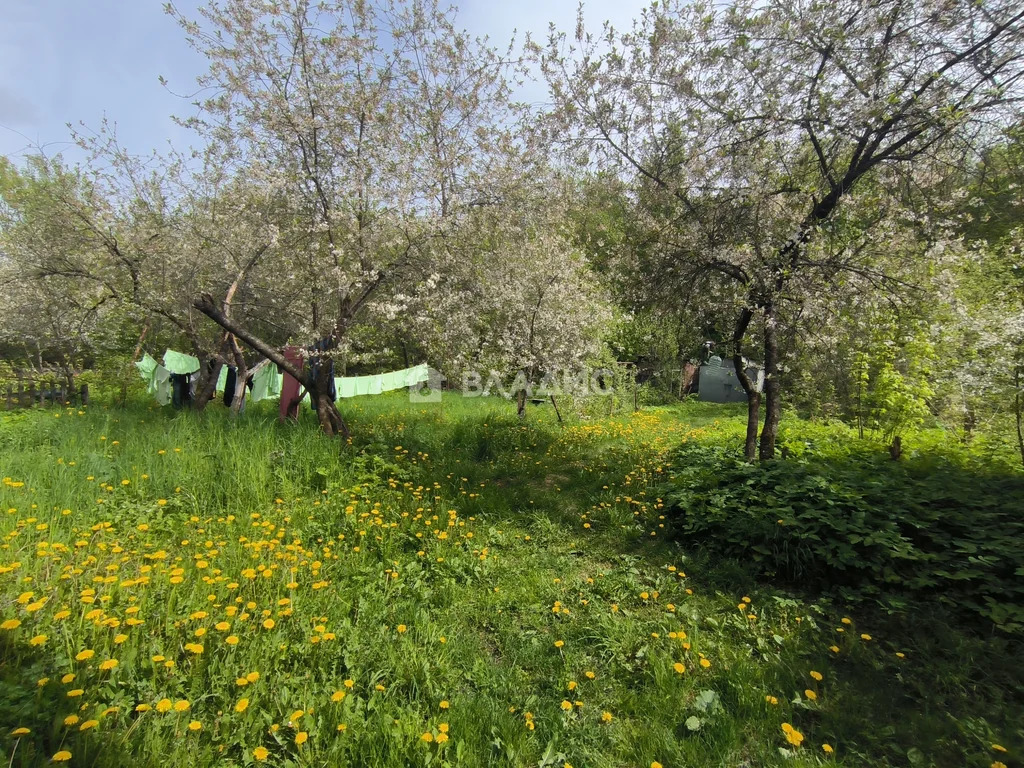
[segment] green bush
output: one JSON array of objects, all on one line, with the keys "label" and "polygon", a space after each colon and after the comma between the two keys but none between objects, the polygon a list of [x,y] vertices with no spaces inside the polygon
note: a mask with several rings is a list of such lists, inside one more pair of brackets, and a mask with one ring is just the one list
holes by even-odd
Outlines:
[{"label": "green bush", "polygon": [[675,534],[701,540],[715,550],[753,563],[760,570],[804,585],[838,590],[846,598],[875,599],[890,608],[899,608],[927,596],[1014,633],[1024,632],[1024,518],[1021,514],[1024,480],[1019,474],[984,474],[975,462],[954,452],[918,451],[904,462],[894,462],[856,442],[842,452],[823,449],[810,440],[786,459],[757,465],[743,462],[732,445],[685,444],[676,453],[672,463],[679,468],[663,495],[672,509],[670,519]]}]

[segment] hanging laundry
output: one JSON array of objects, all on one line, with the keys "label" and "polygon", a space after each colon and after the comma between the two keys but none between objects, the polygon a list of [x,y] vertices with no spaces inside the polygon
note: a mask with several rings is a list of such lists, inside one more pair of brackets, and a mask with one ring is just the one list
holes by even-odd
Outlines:
[{"label": "hanging laundry", "polygon": [[190,374],[199,370],[200,364],[198,358],[168,349],[164,353],[163,366],[173,374]]},{"label": "hanging laundry", "polygon": [[193,400],[193,378],[192,374],[186,373],[172,373],[170,375],[171,393],[172,391],[171,401],[174,408],[179,409],[191,404]]},{"label": "hanging laundry", "polygon": [[152,381],[153,374],[159,363],[154,358],[147,353],[145,353],[142,359],[134,363],[144,381],[148,383]]},{"label": "hanging laundry", "polygon": [[346,398],[367,395],[373,395],[417,385],[429,379],[429,368],[425,363],[411,368],[376,375],[352,377],[344,377],[335,379],[338,398]]},{"label": "hanging laundry", "polygon": [[146,383],[148,393],[154,397],[158,404],[162,406],[168,404],[171,399],[170,372],[147,353],[143,358],[135,363],[141,377]]},{"label": "hanging laundry", "polygon": [[169,371],[161,365],[157,365],[154,371],[152,381],[150,392],[154,397],[159,406],[165,406],[172,400],[172,388],[170,379],[171,375]]},{"label": "hanging laundry", "polygon": [[280,393],[277,386],[277,391],[272,394],[272,390],[277,381],[278,375],[272,365],[268,364],[259,367],[250,379],[251,389],[251,399],[254,403]]},{"label": "hanging laundry", "polygon": [[237,369],[233,366],[222,366],[222,372],[226,369],[225,383],[223,387],[223,399],[224,405],[230,407],[233,401],[236,387]]},{"label": "hanging laundry", "polygon": [[[223,389],[223,399],[224,405],[230,407],[232,404],[238,384],[237,379],[237,368],[234,366],[224,366],[222,370],[226,369],[225,383]],[[248,377],[244,385],[251,391],[254,386],[252,377]],[[244,409],[245,405],[244,398],[240,411]]]}]

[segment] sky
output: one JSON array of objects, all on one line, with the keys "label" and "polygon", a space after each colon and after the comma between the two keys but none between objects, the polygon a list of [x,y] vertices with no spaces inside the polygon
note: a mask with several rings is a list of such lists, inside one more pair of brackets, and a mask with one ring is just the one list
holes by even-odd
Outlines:
[{"label": "sky", "polygon": [[[176,23],[164,13],[161,0],[0,0],[0,154],[15,159],[40,150],[49,157],[61,153],[73,163],[82,157],[70,141],[69,123],[86,130],[98,128],[104,117],[116,124],[119,140],[129,151],[142,154],[166,149],[169,143],[182,151],[196,142],[192,133],[176,125],[170,116],[190,114],[189,95],[196,77],[206,69],[204,59],[190,49]],[[543,40],[550,21],[571,35],[575,28],[576,0],[455,0],[458,24],[478,36],[488,35],[497,48],[505,46],[516,29],[519,42],[527,31]],[[597,29],[606,18],[619,29],[627,29],[649,0],[585,0],[584,11],[588,28]],[[543,100],[543,85],[530,86],[519,96],[529,101]],[[175,5],[190,17],[201,0],[179,0]],[[167,87],[160,85],[160,75],[167,79]]]}]

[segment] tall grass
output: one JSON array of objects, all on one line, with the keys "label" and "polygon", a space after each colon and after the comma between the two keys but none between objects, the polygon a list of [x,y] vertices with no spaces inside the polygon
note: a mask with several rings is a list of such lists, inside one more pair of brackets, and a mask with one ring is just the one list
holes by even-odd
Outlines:
[{"label": "tall grass", "polygon": [[669,454],[683,441],[731,440],[743,427],[733,409],[660,409],[559,426],[547,407],[531,408],[524,424],[505,401],[448,398],[436,405],[387,396],[346,402],[352,442],[323,438],[307,410],[298,425],[279,425],[270,403],[259,404],[234,422],[218,407],[199,415],[137,405],[33,412],[0,416],[0,622],[0,742],[10,765],[35,766],[66,758],[71,765],[306,766],[646,766],[919,764],[988,766],[999,756],[991,744],[1020,749],[1020,697],[1006,663],[990,656],[1002,647],[952,627],[892,624],[842,608],[755,582],[742,564],[667,539],[660,489],[674,471]]}]

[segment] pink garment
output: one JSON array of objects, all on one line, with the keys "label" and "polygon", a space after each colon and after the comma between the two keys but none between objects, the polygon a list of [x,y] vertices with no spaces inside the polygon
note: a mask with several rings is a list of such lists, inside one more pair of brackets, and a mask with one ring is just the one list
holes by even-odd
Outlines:
[{"label": "pink garment", "polygon": [[[301,400],[300,392],[301,388],[300,382],[288,373],[284,371],[279,409],[279,421],[291,420],[298,421],[298,410]],[[301,370],[304,365],[304,355],[302,349],[294,346],[286,346],[283,351],[284,357],[291,363]]]}]

